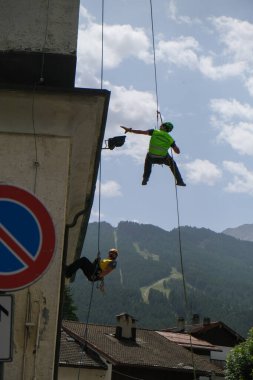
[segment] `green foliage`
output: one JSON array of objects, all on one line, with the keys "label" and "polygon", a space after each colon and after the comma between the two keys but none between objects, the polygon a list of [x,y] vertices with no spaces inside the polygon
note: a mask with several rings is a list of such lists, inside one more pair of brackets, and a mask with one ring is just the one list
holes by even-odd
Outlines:
[{"label": "green foliage", "polygon": [[[106,295],[95,289],[91,307],[90,322],[97,323],[115,324],[115,315],[125,311],[137,319],[139,327],[158,328],[175,327],[177,316],[188,318],[182,279],[178,235],[178,230],[166,231],[154,226],[128,222],[120,222],[116,229],[106,222],[102,222],[100,228],[100,248],[102,257],[106,256],[109,248],[116,246],[119,250],[117,269],[105,278]],[[252,309],[251,302],[253,291],[252,273],[253,261],[253,243],[239,240],[224,234],[219,234],[207,229],[201,228],[181,227],[182,252],[188,303],[191,314],[197,313],[202,317],[209,317],[214,321],[221,320],[242,335],[245,336],[252,325]],[[78,307],[78,316],[80,320],[86,321],[91,291],[91,283],[78,271],[75,282],[71,285],[75,303]],[[88,228],[84,246],[83,253],[93,261],[97,255],[98,223],[91,223]]]},{"label": "green foliage", "polygon": [[63,315],[63,319],[67,320],[71,320],[78,321],[78,318],[76,314],[77,308],[74,304],[71,291],[69,287],[67,285],[64,290],[64,296]]},{"label": "green foliage", "polygon": [[253,380],[253,327],[249,332],[248,337],[246,341],[240,344],[230,351],[228,355],[225,373],[226,380]]}]

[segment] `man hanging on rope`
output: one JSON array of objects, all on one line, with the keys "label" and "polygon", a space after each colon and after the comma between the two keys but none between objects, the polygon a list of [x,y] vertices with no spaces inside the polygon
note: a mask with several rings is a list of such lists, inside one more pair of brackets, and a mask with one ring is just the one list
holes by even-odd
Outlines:
[{"label": "man hanging on rope", "polygon": [[177,186],[186,186],[182,178],[176,163],[173,158],[169,155],[168,150],[171,147],[175,153],[180,154],[180,149],[176,144],[174,140],[170,135],[169,132],[171,132],[173,128],[173,124],[169,122],[165,122],[160,125],[160,130],[152,129],[144,131],[142,130],[136,130],[122,126],[121,126],[125,131],[125,133],[131,132],[131,133],[147,135],[151,136],[149,146],[149,150],[146,156],[144,167],[144,169],[142,185],[147,185],[152,169],[152,164],[164,164],[169,166],[175,178]]},{"label": "man hanging on rope", "polygon": [[102,259],[98,256],[93,263],[86,257],[82,257],[66,267],[65,272],[65,278],[71,278],[74,273],[80,268],[89,281],[93,282],[98,281],[102,281],[105,276],[115,269],[117,264],[116,260],[118,255],[118,250],[114,248],[111,248],[108,253],[108,258]]}]

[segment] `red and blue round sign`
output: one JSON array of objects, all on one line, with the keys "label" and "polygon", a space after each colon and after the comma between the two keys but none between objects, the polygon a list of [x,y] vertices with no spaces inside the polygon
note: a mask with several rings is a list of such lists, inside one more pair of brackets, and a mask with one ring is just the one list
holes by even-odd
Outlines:
[{"label": "red and blue round sign", "polygon": [[29,192],[21,188],[10,185],[0,185],[0,291],[8,291],[17,290],[30,285],[39,279],[47,269],[53,257],[55,248],[55,231],[52,219],[47,210],[40,200]]}]

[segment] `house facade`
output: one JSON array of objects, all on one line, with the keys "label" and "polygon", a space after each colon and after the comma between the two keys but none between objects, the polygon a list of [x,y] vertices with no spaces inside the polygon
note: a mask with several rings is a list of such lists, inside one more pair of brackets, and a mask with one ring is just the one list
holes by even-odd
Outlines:
[{"label": "house facade", "polygon": [[164,331],[172,333],[188,335],[189,333],[195,339],[203,340],[207,342],[210,346],[210,359],[213,364],[217,365],[221,368],[225,369],[226,360],[228,353],[237,345],[241,343],[245,340],[243,337],[221,321],[216,321],[212,322],[209,318],[204,318],[201,322],[198,314],[194,314],[192,318],[191,324],[186,324],[183,318],[179,318],[178,323],[176,327],[166,329]]}]

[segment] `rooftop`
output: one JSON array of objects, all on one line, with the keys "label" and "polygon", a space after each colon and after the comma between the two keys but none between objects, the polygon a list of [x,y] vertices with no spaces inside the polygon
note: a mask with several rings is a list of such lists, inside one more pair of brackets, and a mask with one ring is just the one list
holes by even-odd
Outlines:
[{"label": "rooftop", "polygon": [[[136,341],[129,339],[117,339],[115,336],[115,326],[108,326],[92,324],[88,325],[87,340],[88,347],[94,349],[114,365],[121,365],[139,367],[156,368],[179,371],[178,370],[190,372],[193,368],[192,353],[175,343],[170,341],[156,332],[151,330],[141,329],[136,329]],[[73,321],[63,321],[63,330],[80,342],[84,342],[85,324]],[[194,364],[196,371],[202,374],[209,374],[214,371],[217,375],[223,374],[222,370],[212,364],[205,358],[194,354]]]}]

